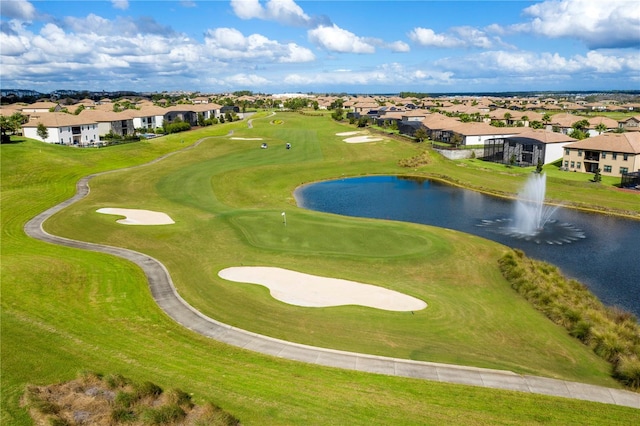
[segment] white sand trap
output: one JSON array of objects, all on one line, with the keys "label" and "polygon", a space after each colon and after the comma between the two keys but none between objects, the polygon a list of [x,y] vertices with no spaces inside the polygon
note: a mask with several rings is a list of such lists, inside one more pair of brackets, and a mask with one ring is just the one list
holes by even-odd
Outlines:
[{"label": "white sand trap", "polygon": [[117,220],[117,223],[128,225],[166,225],[175,223],[166,213],[144,210],[133,209],[113,208],[102,208],[97,210],[98,213],[108,214],[112,215],[125,216],[125,219]]},{"label": "white sand trap", "polygon": [[346,132],[336,133],[337,136],[351,136],[364,133],[361,131],[348,131],[350,132]]},{"label": "white sand trap", "polygon": [[357,137],[353,137],[345,139],[344,138],[344,142],[351,143],[362,143],[373,142],[382,140],[384,139],[380,138],[369,136],[361,136]]},{"label": "white sand trap", "polygon": [[358,305],[392,311],[414,311],[426,308],[427,304],[421,300],[395,291],[372,285],[340,279],[322,277],[297,272],[280,268],[252,266],[253,267],[232,267],[221,270],[218,274],[222,278],[230,281],[263,285],[270,289],[271,296],[281,301],[289,304],[307,307],[325,307],[347,305]]},{"label": "white sand trap", "polygon": [[236,140],[263,140],[263,138],[252,138],[236,137],[232,137],[229,139]]}]

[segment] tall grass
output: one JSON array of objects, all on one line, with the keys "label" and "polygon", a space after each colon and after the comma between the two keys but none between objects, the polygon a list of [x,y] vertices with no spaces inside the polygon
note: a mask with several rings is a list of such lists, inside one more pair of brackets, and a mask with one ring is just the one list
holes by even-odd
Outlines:
[{"label": "tall grass", "polygon": [[602,304],[583,284],[563,276],[557,268],[547,263],[526,258],[521,250],[513,250],[502,257],[499,262],[502,273],[509,281],[513,287],[539,310],[556,323],[564,327],[573,337],[577,338],[612,365],[612,376],[631,389],[640,389],[640,326],[634,315],[617,307],[608,307]]}]

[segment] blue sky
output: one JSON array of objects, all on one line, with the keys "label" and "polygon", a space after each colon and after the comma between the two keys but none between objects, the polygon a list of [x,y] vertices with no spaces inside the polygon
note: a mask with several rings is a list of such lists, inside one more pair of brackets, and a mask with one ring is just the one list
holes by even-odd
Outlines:
[{"label": "blue sky", "polygon": [[640,90],[640,4],[637,0],[461,1],[441,1],[205,0],[116,0],[110,1],[0,0],[0,76],[2,88],[21,88],[48,92],[56,89],[162,91],[182,90],[216,93],[246,90],[263,93],[301,92],[332,93],[396,93],[403,91],[434,93],[452,92],[574,90]]}]

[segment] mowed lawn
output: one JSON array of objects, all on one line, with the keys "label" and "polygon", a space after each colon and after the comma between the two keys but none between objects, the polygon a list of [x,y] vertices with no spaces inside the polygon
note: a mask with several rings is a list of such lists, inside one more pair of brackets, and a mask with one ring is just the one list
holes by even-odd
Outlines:
[{"label": "mowed lawn", "polygon": [[[34,215],[72,195],[79,176],[143,163],[206,138],[199,145],[152,164],[93,178],[89,197],[46,222],[47,231],[64,236],[136,249],[156,257],[167,266],[182,296],[210,317],[252,331],[302,343],[399,357],[505,369],[615,387],[608,366],[532,309],[503,281],[495,262],[507,248],[460,233],[411,224],[340,217],[297,209],[291,193],[298,184],[327,178],[374,173],[403,173],[396,161],[415,155],[421,148],[409,143],[390,140],[367,144],[346,144],[334,133],[351,130],[324,117],[277,114],[283,124],[274,124],[273,117],[254,120],[250,130],[243,121],[143,143],[98,150],[79,150],[28,141],[2,146],[2,424],[30,424],[18,401],[26,383],[46,384],[73,378],[81,371],[116,372],[138,380],[152,380],[165,387],[179,386],[199,400],[212,400],[248,424],[367,424],[383,422],[398,424],[452,424],[463,418],[470,424],[520,423],[526,421],[569,423],[585,415],[602,423],[629,423],[638,410],[575,401],[334,370],[271,358],[217,343],[179,327],[155,306],[138,267],[109,256],[53,246],[26,238],[21,227]],[[223,267],[245,265],[277,266],[313,274],[349,279],[391,288],[425,300],[429,308],[412,313],[383,311],[364,307],[304,308],[288,305],[271,298],[265,287],[227,282],[216,276]],[[166,212],[176,221],[175,225],[142,227],[116,224],[116,217],[95,213],[101,207],[139,208]],[[260,137],[270,144],[266,151],[259,148],[260,141],[231,139],[226,133],[233,128],[233,137]],[[282,226],[282,211],[287,214],[287,226]]]}]

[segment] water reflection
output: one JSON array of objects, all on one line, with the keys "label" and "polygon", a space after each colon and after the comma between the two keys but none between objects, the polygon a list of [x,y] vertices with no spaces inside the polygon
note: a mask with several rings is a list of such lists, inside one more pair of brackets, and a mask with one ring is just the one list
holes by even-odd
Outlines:
[{"label": "water reflection", "polygon": [[[418,223],[453,229],[480,236],[524,251],[528,256],[549,262],[561,268],[564,273],[584,283],[606,304],[620,306],[640,317],[640,221],[636,221],[560,208],[554,214],[553,219],[559,224],[570,224],[571,228],[580,230],[587,238],[577,238],[570,244],[544,244],[522,238],[514,238],[498,232],[486,223],[496,223],[511,219],[514,201],[489,196],[433,181],[408,179],[391,176],[372,176],[368,177],[343,179],[318,183],[298,188],[294,194],[299,206],[308,209],[358,217],[380,218]],[[550,232],[549,238],[557,237],[558,229]]]}]

